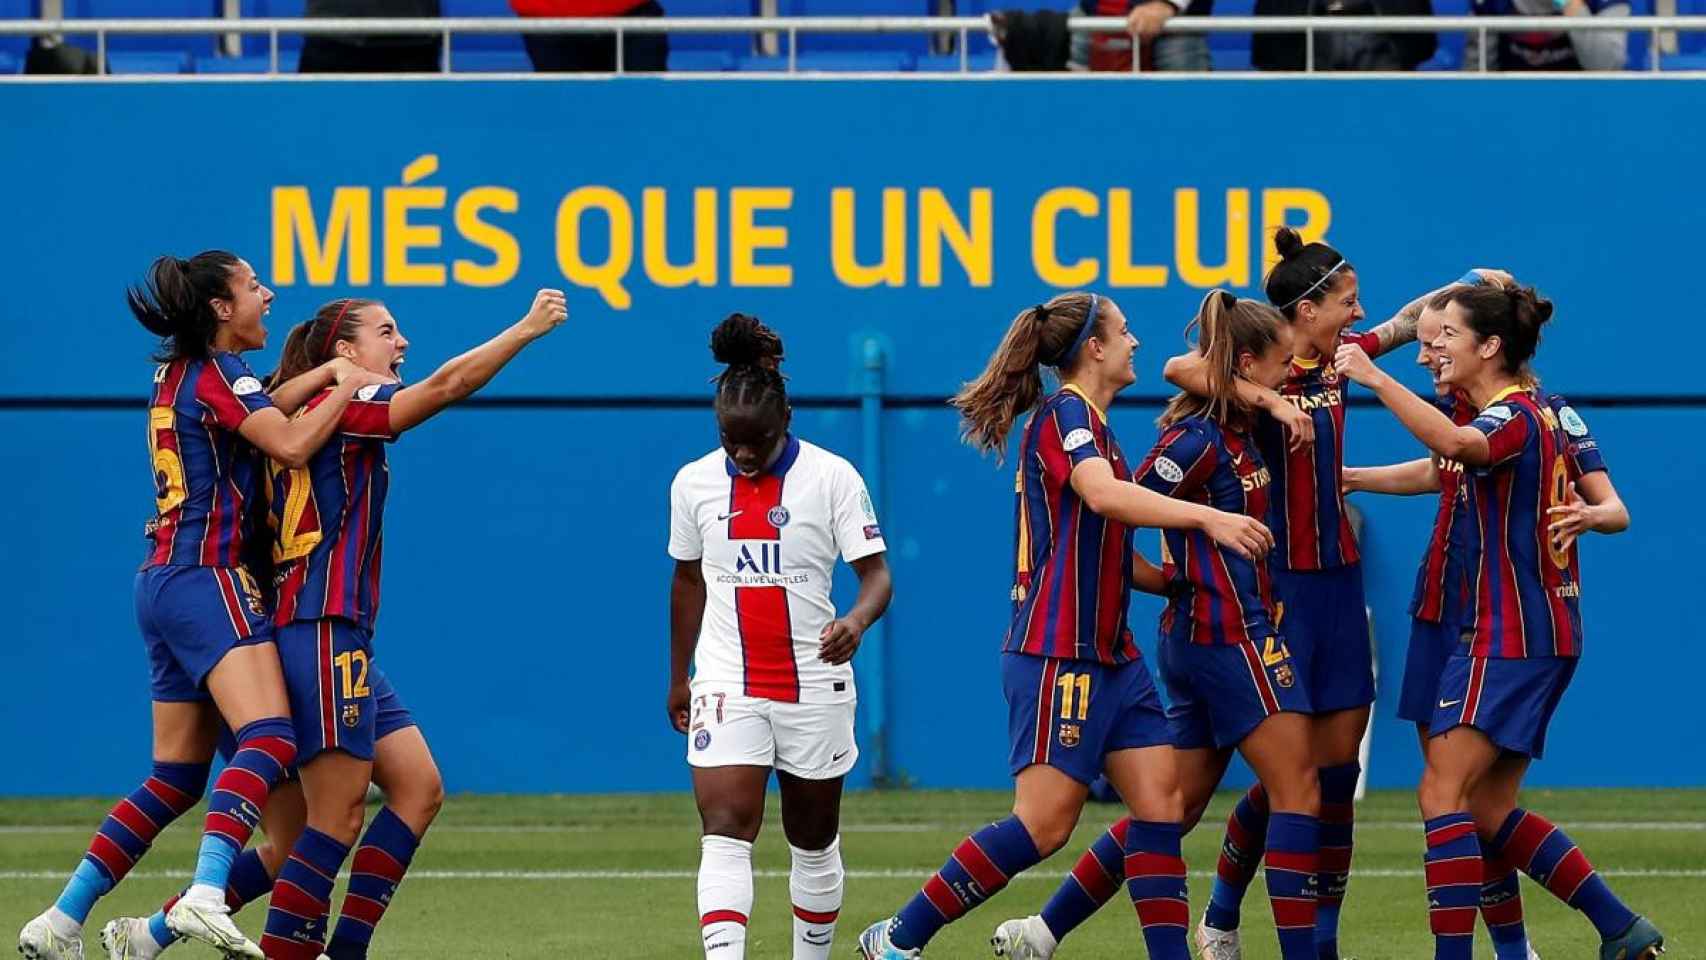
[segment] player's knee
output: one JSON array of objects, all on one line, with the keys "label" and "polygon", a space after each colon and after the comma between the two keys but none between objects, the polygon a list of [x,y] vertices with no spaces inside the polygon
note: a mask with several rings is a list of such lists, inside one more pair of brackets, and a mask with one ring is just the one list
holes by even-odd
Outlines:
[{"label": "player's knee", "polygon": [[1459,779],[1443,773],[1431,766],[1425,769],[1418,788],[1418,802],[1422,816],[1429,819],[1463,809],[1467,805],[1464,796],[1463,785]]},{"label": "player's knee", "polygon": [[386,798],[388,802],[402,820],[419,833],[434,820],[442,808],[445,798],[445,790],[441,775],[434,767],[411,778]]},{"label": "player's knee", "polygon": [[1289,772],[1284,777],[1274,777],[1272,782],[1264,782],[1271,808],[1275,810],[1300,813],[1315,816],[1320,814],[1320,792],[1319,781],[1314,768],[1301,768]]},{"label": "player's knee", "polygon": [[729,806],[701,809],[702,831],[703,835],[723,836],[748,842],[754,841],[758,835],[762,817],[762,807],[752,810]]},{"label": "player's knee", "polygon": [[1042,814],[1021,812],[1019,818],[1040,855],[1045,858],[1057,852],[1067,844],[1076,825],[1076,816],[1052,811]]}]

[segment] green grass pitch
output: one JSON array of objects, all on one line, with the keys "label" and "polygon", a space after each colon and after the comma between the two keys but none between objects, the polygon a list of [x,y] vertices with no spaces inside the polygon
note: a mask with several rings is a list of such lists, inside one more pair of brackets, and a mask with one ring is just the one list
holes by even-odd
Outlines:
[{"label": "green grass pitch", "polygon": [[[694,958],[700,956],[695,905],[697,817],[686,795],[451,797],[374,940],[374,960],[493,958]],[[1523,802],[1565,826],[1623,899],[1666,931],[1672,959],[1706,958],[1706,790],[1582,791],[1530,791]],[[849,957],[857,930],[901,905],[967,832],[1006,813],[1011,797],[997,792],[898,791],[849,795],[844,810],[843,855],[850,876],[835,953]],[[1422,847],[1411,793],[1376,792],[1359,806],[1355,868],[1341,926],[1342,950],[1360,960],[1431,957],[1420,863]],[[52,901],[110,800],[0,800],[0,919],[11,932]],[[934,959],[988,957],[987,937],[999,920],[1036,912],[1077,855],[1119,811],[1112,806],[1090,806],[1071,845],[937,938],[926,954]],[[113,915],[146,913],[182,884],[192,863],[199,813],[170,828],[128,880],[98,905],[85,932],[89,956],[101,956],[96,932]],[[755,960],[791,957],[791,928],[786,876],[788,855],[774,801],[755,852],[756,892],[747,954]],[[1525,878],[1523,890],[1531,939],[1545,960],[1596,958],[1598,939],[1586,921]],[[1123,893],[1061,947],[1060,960],[1144,956],[1133,910]],[[1236,795],[1222,794],[1186,845],[1194,918],[1205,901],[1222,822]],[[1278,956],[1259,879],[1245,910],[1245,956],[1253,960]],[[237,918],[251,936],[259,937],[263,911],[256,904]],[[165,955],[186,960],[214,955],[200,946],[180,945]],[[1490,944],[1478,927],[1476,956],[1491,957]]]}]

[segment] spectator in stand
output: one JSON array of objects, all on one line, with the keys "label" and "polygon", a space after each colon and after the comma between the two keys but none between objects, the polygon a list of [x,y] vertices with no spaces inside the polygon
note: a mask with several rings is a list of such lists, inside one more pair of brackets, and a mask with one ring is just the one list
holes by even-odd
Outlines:
[{"label": "spectator in stand", "polygon": [[1081,0],[1081,12],[1087,16],[1121,16],[1127,19],[1129,35],[1107,34],[1073,34],[1070,67],[1098,71],[1130,71],[1133,43],[1140,45],[1141,65],[1143,70],[1207,72],[1212,68],[1206,33],[1161,33],[1167,21],[1180,14],[1205,17],[1212,13],[1213,0]]},{"label": "spectator in stand", "polygon": [[[1625,69],[1627,58],[1627,37],[1622,31],[1575,31],[1571,32],[1524,32],[1492,34],[1487,39],[1492,46],[1487,55],[1487,69],[1505,71],[1613,71]],[[1474,13],[1480,16],[1553,16],[1576,17],[1605,16],[1621,17],[1632,15],[1632,4],[1618,0],[1474,0]],[[1480,70],[1480,36],[1471,32],[1465,46],[1464,68],[1471,71]]]},{"label": "spectator in stand", "polygon": [[[617,69],[615,33],[580,33],[558,34],[527,33],[522,36],[535,70],[541,72],[613,72]],[[511,0],[511,5],[518,15],[525,17],[662,17],[665,11],[656,0]],[[623,72],[662,72],[667,69],[668,47],[667,35],[661,33],[639,34],[624,32],[622,49]]]},{"label": "spectator in stand", "polygon": [[[1430,33],[1315,33],[1314,71],[1409,71],[1431,58],[1437,49],[1437,35]],[[1431,0],[1256,0],[1254,11],[1256,16],[1408,16],[1427,17],[1433,15]],[[1309,65],[1305,33],[1257,33],[1252,38],[1252,64],[1261,71],[1304,71]]]},{"label": "spectator in stand", "polygon": [[[441,69],[441,36],[435,34],[419,35],[378,34],[374,35],[310,35],[303,40],[299,70],[303,73],[347,73],[436,72]],[[436,18],[441,15],[440,0],[306,0],[305,16],[328,18],[368,17],[385,18]]]}]

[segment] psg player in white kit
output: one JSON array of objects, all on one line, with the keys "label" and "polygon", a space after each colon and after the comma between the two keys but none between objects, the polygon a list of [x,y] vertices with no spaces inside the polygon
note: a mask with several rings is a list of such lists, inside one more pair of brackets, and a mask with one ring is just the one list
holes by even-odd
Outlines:
[{"label": "psg player in white kit", "polygon": [[[753,896],[751,853],[762,819],[767,781],[774,767],[780,791],[783,827],[792,855],[790,878],[795,960],[828,958],[845,885],[838,837],[843,778],[856,762],[854,675],[850,663],[865,630],[884,613],[893,593],[884,542],[865,483],[847,460],[793,436],[783,377],[781,338],[753,317],[734,313],[718,326],[711,338],[713,356],[727,367],[718,378],[715,405],[722,447],[682,467],[672,483],[669,552],[676,562],[671,591],[671,675],[667,709],[674,728],[687,735],[687,755],[703,827],[697,897],[706,958],[743,960]],[[838,555],[853,567],[860,585],[856,603],[838,618],[831,600],[831,579]]]}]

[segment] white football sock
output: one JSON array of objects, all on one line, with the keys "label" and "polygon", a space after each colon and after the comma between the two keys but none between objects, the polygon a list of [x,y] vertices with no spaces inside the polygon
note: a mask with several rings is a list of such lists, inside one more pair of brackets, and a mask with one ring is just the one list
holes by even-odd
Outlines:
[{"label": "white football sock", "polygon": [[837,918],[842,905],[844,886],[844,872],[837,837],[823,850],[810,851],[790,846],[792,858],[789,882],[793,912],[794,941],[793,960],[825,960],[829,959]]},{"label": "white football sock", "polygon": [[754,897],[751,867],[752,843],[723,836],[708,835],[701,838],[702,855],[698,875],[698,902],[706,960],[744,960],[747,922]]}]

